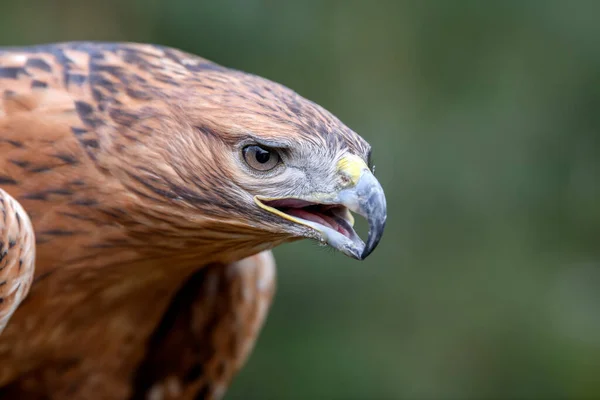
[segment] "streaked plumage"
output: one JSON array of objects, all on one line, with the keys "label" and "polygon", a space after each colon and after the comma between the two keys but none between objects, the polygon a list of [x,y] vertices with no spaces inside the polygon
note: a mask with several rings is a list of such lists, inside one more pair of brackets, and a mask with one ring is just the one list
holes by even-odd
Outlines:
[{"label": "streaked plumage", "polygon": [[[280,243],[306,237],[326,242],[355,258],[365,258],[377,244],[385,221],[385,201],[379,185],[367,168],[370,146],[327,111],[286,88],[259,77],[231,70],[178,50],[151,45],[70,43],[17,49],[0,49],[0,185],[9,214],[28,212],[35,231],[36,246],[32,230],[19,230],[20,258],[35,257],[35,274],[29,295],[17,309],[0,338],[0,396],[28,398],[109,399],[219,398],[251,349],[271,301],[274,288],[274,263],[269,250]],[[246,148],[256,145],[281,161],[268,171],[255,170],[247,161]],[[353,231],[347,207],[366,215],[373,227],[366,247]],[[10,252],[6,279],[28,281],[26,272],[15,272],[14,262],[18,257]],[[0,228],[0,233],[12,232],[14,219],[8,218]],[[0,304],[0,316],[11,314],[6,302]]]},{"label": "streaked plumage", "polygon": [[28,216],[17,201],[0,188],[0,335],[8,321],[28,292],[33,278],[35,253],[35,235]]}]

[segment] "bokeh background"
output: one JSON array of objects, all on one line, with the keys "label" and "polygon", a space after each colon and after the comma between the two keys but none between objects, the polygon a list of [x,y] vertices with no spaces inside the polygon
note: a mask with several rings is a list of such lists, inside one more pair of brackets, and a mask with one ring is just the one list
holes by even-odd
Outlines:
[{"label": "bokeh background", "polygon": [[251,359],[228,393],[227,399],[398,399],[600,398],[600,22],[600,1],[385,1],[135,0],[101,1],[68,0],[0,1],[0,45],[19,45],[68,40],[120,40],[152,42],[181,48],[230,67],[249,71],[282,83],[329,109],[373,144],[376,174],[387,192],[389,211],[387,232],[378,250],[362,264],[307,242],[287,245],[275,250],[279,266],[279,290],[272,311]]}]

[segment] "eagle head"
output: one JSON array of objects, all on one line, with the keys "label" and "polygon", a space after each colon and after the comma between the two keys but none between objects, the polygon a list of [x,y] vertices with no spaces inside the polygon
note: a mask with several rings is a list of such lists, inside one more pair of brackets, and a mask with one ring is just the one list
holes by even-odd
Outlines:
[{"label": "eagle head", "polygon": [[[330,246],[355,259],[365,259],[376,247],[382,236],[386,220],[386,201],[383,189],[374,175],[370,160],[371,148],[368,143],[325,109],[281,85],[260,77],[220,66],[188,55],[187,64],[173,80],[170,91],[161,86],[155,91],[160,93],[162,111],[151,111],[152,116],[160,115],[159,124],[153,128],[154,150],[144,154],[160,155],[161,162],[149,158],[142,169],[151,175],[140,179],[140,167],[135,173],[150,192],[165,194],[178,211],[179,225],[183,219],[190,235],[202,236],[212,244],[226,241],[228,251],[244,250],[248,252],[265,249],[282,242],[308,237]],[[369,233],[365,243],[354,230],[352,211],[362,216],[369,222]],[[160,213],[164,216],[166,208],[162,206]]]}]

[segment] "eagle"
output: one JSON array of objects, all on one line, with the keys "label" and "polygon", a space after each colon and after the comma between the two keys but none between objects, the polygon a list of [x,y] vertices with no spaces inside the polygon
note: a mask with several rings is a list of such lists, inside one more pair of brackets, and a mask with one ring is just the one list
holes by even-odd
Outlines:
[{"label": "eagle", "polygon": [[[282,243],[308,238],[362,261],[375,249],[383,234],[386,218],[385,194],[372,169],[370,145],[328,111],[286,87],[258,76],[228,68],[171,47],[137,43],[70,42],[0,49],[0,317],[0,399],[219,399],[248,357],[267,314],[275,289],[275,262],[270,250]],[[364,217],[369,224],[368,238],[364,242],[354,230],[353,212]]]}]

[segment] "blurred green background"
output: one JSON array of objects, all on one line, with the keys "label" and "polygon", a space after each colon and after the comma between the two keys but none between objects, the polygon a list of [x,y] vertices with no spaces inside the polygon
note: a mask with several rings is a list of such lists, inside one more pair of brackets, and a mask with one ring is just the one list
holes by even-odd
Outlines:
[{"label": "blurred green background", "polygon": [[377,175],[388,195],[388,228],[379,249],[363,264],[306,242],[287,245],[275,250],[279,266],[279,286],[276,301],[254,353],[228,393],[227,399],[399,399],[600,398],[600,22],[600,2],[588,1],[287,1],[246,0],[232,1],[165,0],[75,1],[66,0],[0,1],[0,45],[15,45],[85,39],[153,42],[181,48],[230,67],[256,73],[286,85],[329,109],[372,144]]}]

